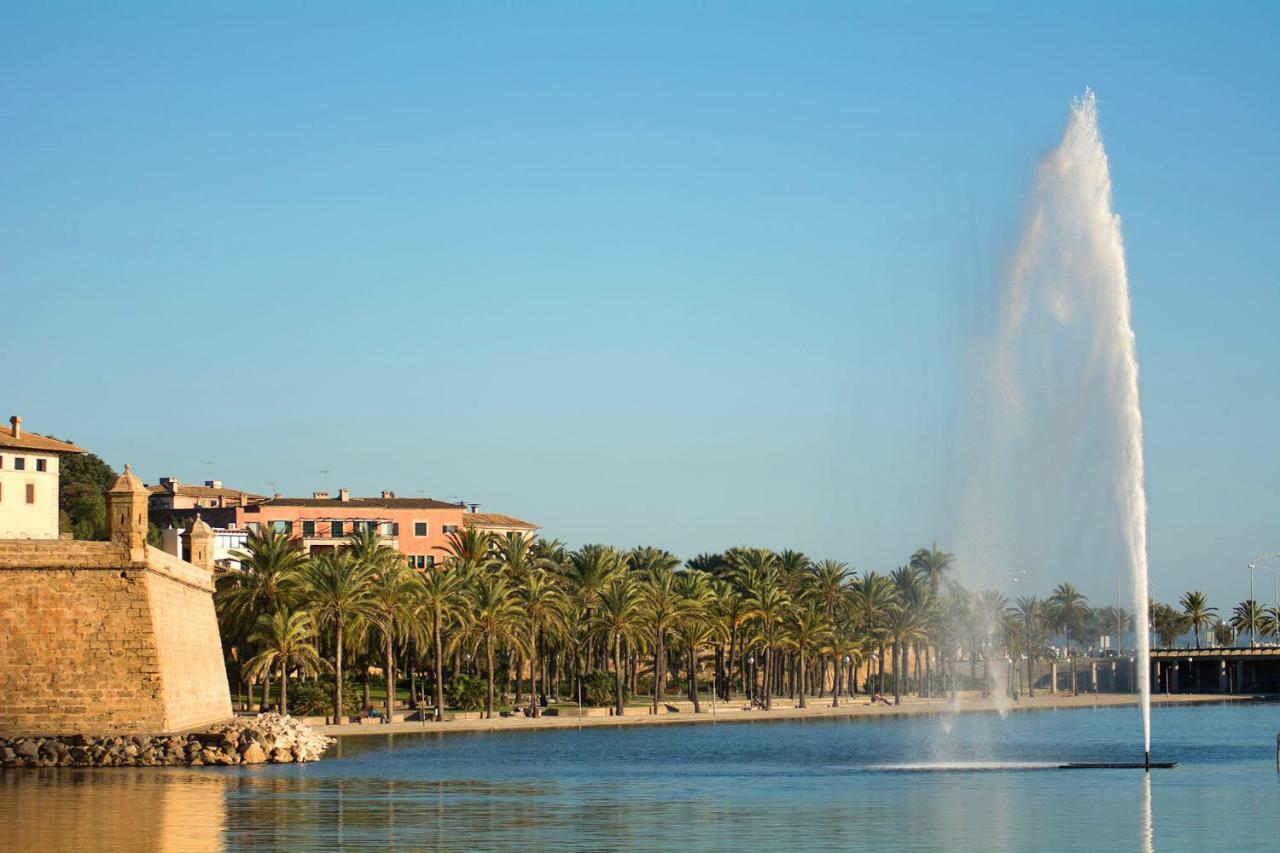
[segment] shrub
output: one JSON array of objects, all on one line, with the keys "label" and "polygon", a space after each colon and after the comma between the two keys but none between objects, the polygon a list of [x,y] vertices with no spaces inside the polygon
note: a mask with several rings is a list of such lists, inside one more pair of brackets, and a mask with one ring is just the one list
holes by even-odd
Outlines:
[{"label": "shrub", "polygon": [[[313,716],[328,715],[332,713],[333,680],[332,676],[323,676],[317,682],[291,683],[289,689],[289,712],[294,715]],[[359,686],[353,678],[344,675],[343,684],[343,715],[354,715],[360,712],[363,697]],[[278,698],[278,688],[273,685],[273,693]]]},{"label": "shrub", "polygon": [[468,712],[484,708],[487,697],[487,682],[478,676],[463,674],[457,674],[447,685],[445,691],[445,698],[447,706]]},{"label": "shrub", "polygon": [[[597,670],[586,673],[582,678],[583,700],[586,705],[599,707],[613,705],[615,700],[615,679],[612,673]],[[628,698],[628,685],[624,678],[623,685],[623,695],[624,703]]]}]

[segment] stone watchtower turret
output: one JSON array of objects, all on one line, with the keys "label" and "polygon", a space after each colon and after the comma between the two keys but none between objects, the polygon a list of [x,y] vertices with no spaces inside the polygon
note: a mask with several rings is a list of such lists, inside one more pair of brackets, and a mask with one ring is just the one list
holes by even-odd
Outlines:
[{"label": "stone watchtower turret", "polygon": [[148,527],[148,508],[149,490],[132,474],[130,465],[126,464],[122,473],[106,494],[109,537],[111,541],[125,549],[132,560],[144,560]]},{"label": "stone watchtower turret", "polygon": [[189,545],[189,562],[202,569],[212,572],[214,568],[214,558],[213,554],[215,535],[211,527],[201,519],[198,512],[187,534]]}]

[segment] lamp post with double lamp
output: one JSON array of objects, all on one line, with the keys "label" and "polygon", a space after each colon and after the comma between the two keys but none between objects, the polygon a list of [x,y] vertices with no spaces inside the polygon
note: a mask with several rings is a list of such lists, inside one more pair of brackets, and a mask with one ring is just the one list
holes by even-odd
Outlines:
[{"label": "lamp post with double lamp", "polygon": [[756,694],[756,684],[754,664],[754,655],[749,655],[747,660],[748,668],[748,676],[749,682],[747,692],[749,705],[754,705]]},{"label": "lamp post with double lamp", "polygon": [[[1272,573],[1275,582],[1274,597],[1275,606],[1280,610],[1280,579],[1274,570],[1266,566],[1257,565],[1259,561],[1280,558],[1280,554],[1266,554],[1258,557],[1247,565],[1250,572],[1250,589],[1249,600],[1251,604],[1255,602],[1254,589],[1254,573],[1256,568],[1262,568]],[[1257,642],[1256,631],[1256,624],[1251,623],[1251,646],[1256,646]]]}]

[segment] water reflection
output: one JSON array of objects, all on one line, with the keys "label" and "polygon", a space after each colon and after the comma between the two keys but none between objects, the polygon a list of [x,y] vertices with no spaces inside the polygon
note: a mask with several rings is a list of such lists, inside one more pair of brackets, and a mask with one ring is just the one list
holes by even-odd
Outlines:
[{"label": "water reflection", "polygon": [[0,850],[293,850],[462,848],[719,849],[748,846],[765,849],[1060,850],[1155,850],[1153,808],[1160,808],[1162,850],[1210,849],[1224,826],[1268,825],[1274,806],[1273,708],[1260,707],[1161,711],[1162,751],[1183,764],[1159,775],[1114,771],[887,772],[884,765],[935,761],[944,736],[948,752],[970,761],[980,744],[988,764],[1117,759],[1133,751],[1132,710],[1011,715],[1007,720],[956,718],[944,733],[938,720],[917,719],[500,734],[366,738],[347,742],[341,756],[302,766],[21,771],[0,774]]},{"label": "water reflection", "polygon": [[1151,772],[1144,772],[1142,788],[1142,823],[1140,833],[1141,846],[1144,853],[1154,853],[1155,848],[1154,841],[1154,831],[1152,809]]},{"label": "water reflection", "polygon": [[223,774],[168,768],[47,769],[0,772],[0,801],[4,812],[3,847],[9,850],[72,851],[122,849],[149,851],[213,851],[223,849],[223,834],[226,820],[225,791],[229,777]]}]

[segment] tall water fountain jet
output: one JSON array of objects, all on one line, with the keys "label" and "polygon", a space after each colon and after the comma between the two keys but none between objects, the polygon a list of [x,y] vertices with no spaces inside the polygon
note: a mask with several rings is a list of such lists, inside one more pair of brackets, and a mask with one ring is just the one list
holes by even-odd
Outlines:
[{"label": "tall water fountain jet", "polygon": [[1112,210],[1110,176],[1092,91],[1072,103],[1062,142],[1040,163],[1024,229],[1002,295],[998,332],[986,363],[990,368],[984,432],[990,445],[975,444],[972,461],[977,465],[964,540],[958,550],[976,565],[998,573],[1032,568],[1039,577],[1077,576],[1082,567],[1101,566],[1131,578],[1136,646],[1135,665],[1141,701],[1145,765],[1150,755],[1149,637],[1146,627],[1148,580],[1142,422],[1138,388],[1138,369],[1120,219]]}]

